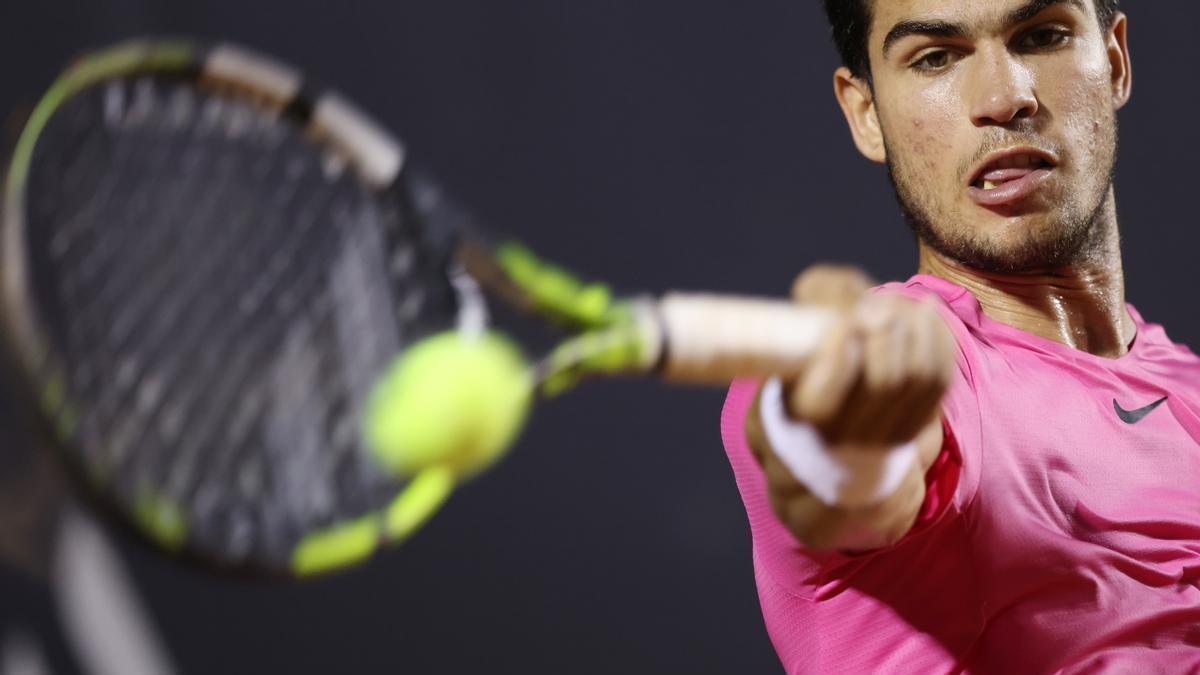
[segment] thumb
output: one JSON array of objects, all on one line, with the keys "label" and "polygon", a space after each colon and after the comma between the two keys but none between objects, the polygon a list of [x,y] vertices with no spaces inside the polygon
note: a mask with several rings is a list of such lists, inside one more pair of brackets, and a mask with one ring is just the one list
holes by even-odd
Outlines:
[{"label": "thumb", "polygon": [[785,383],[785,403],[790,414],[796,419],[810,419],[818,424],[835,412],[860,376],[862,346],[851,316],[851,310],[858,305],[862,297],[875,283],[867,274],[857,267],[847,265],[819,264],[808,268],[795,279],[792,288],[792,298],[797,303],[831,308],[839,315],[839,319],[823,340],[804,377],[788,379]]},{"label": "thumb", "polygon": [[810,267],[797,276],[792,286],[792,298],[796,303],[819,305],[848,311],[856,305],[866,291],[877,284],[860,268],[848,265],[818,264]]}]

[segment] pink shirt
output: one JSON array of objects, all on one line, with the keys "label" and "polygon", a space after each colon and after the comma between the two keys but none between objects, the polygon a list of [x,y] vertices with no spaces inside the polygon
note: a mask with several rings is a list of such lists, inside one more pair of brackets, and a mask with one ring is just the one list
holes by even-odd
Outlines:
[{"label": "pink shirt", "polygon": [[[959,345],[957,374],[942,407],[948,442],[926,478],[927,496],[919,521],[900,542],[860,556],[804,550],[775,517],[768,504],[763,475],[746,445],[743,426],[757,383],[739,380],[730,390],[722,416],[722,436],[750,519],[756,579],[768,633],[788,673],[1099,673],[1200,673],[1200,360],[1188,348],[1171,342],[1161,326],[1147,322],[1130,306],[1138,333],[1129,353],[1115,360],[1098,357],[988,319],[971,293],[938,277],[920,275],[883,287],[915,297],[936,292]],[[1122,420],[1115,406],[1132,411],[1166,399],[1134,424]]]}]

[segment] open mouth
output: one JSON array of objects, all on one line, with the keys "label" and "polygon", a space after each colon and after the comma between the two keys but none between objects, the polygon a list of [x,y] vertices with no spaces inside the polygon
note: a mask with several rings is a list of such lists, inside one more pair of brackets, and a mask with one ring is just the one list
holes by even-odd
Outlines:
[{"label": "open mouth", "polygon": [[968,191],[973,200],[983,206],[1001,206],[1025,198],[1040,186],[1050,175],[1057,165],[1055,158],[1045,153],[1032,149],[1020,149],[1006,152],[985,162],[976,171],[968,187]]},{"label": "open mouth", "polygon": [[978,171],[972,185],[977,188],[985,190],[996,189],[1004,184],[1024,177],[1040,169],[1053,168],[1053,164],[1043,156],[1029,153],[1021,153],[1000,158],[989,163]]}]

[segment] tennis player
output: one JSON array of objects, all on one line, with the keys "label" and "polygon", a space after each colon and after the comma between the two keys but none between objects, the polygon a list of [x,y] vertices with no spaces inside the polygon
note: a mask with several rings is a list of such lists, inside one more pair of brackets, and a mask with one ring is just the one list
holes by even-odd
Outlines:
[{"label": "tennis player", "polygon": [[799,301],[847,306],[849,319],[824,344],[803,378],[734,383],[721,419],[723,436],[751,522],[756,578],[769,635],[790,673],[1200,673],[1200,360],[1126,303],[1113,184],[1118,111],[1131,97],[1127,20],[1112,0],[824,0],[844,65],[834,76],[835,92],[860,153],[887,166],[901,207],[919,242],[918,275],[874,289],[854,270],[818,266],[800,276],[793,291]]}]

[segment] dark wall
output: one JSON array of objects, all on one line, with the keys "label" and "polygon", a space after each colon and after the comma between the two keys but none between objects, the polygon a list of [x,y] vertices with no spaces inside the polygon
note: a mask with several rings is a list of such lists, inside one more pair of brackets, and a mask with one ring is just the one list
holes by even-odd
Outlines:
[{"label": "dark wall", "polygon": [[[897,214],[883,171],[856,155],[830,92],[835,58],[816,0],[649,2],[645,0],[451,0],[375,3],[321,0],[215,1],[170,4],[136,0],[5,2],[0,5],[0,110],[31,102],[65,62],[81,49],[140,33],[182,34],[239,41],[298,64],[356,99],[406,138],[411,150],[492,225],[523,237],[548,256],[626,289],[700,288],[783,295],[794,273],[818,260],[853,261],[882,279],[907,277],[915,268],[915,249]],[[469,486],[414,541],[349,574],[305,586],[257,586],[209,578],[127,546],[128,556],[178,659],[189,673],[336,672],[425,673],[758,673],[778,670],[754,592],[747,525],[716,430],[722,393],[635,383],[602,383],[545,406],[517,449],[500,467]],[[1123,114],[1118,186],[1130,300],[1182,342],[1200,342],[1194,252],[1199,244],[1191,181],[1198,140],[1194,57],[1186,55],[1200,11],[1195,3],[1130,3],[1136,94]]]}]

